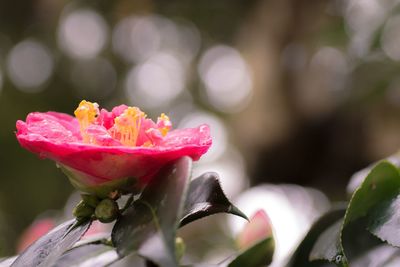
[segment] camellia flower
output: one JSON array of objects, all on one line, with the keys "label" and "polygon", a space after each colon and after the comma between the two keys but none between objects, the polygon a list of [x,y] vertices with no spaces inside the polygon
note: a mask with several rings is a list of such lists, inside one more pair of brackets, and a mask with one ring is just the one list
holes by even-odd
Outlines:
[{"label": "camellia flower", "polygon": [[122,105],[113,108],[111,112],[104,109],[99,110],[98,104],[83,100],[75,111],[75,118],[67,114],[52,112],[41,113],[35,112],[28,114],[26,121],[17,121],[17,139],[23,147],[45,158],[49,158],[57,162],[58,166],[67,174],[73,185],[82,191],[99,195],[106,194],[115,189],[131,191],[136,185],[140,186],[149,182],[159,169],[169,162],[184,156],[189,156],[194,160],[198,160],[208,149],[212,142],[209,128],[206,124],[193,128],[171,130],[172,125],[168,117],[163,113],[155,123],[145,115],[139,108]]}]

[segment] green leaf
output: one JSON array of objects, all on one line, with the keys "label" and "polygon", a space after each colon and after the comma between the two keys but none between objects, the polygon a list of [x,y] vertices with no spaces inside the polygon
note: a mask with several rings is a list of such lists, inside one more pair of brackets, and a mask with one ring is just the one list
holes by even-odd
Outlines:
[{"label": "green leaf", "polygon": [[400,251],[396,248],[386,245],[381,245],[365,252],[362,256],[351,262],[351,267],[366,267],[364,266],[373,267],[392,266],[392,267],[396,266],[400,266]]},{"label": "green leaf", "polygon": [[272,261],[275,246],[273,237],[268,237],[258,242],[246,250],[241,253],[233,260],[226,266],[231,267],[244,267],[242,266],[251,267],[256,267],[269,265]]},{"label": "green leaf", "polygon": [[366,230],[367,218],[361,218],[351,223],[344,228],[341,233],[342,237],[342,244],[345,250],[344,250],[347,258],[350,262],[350,267],[352,261],[356,258],[360,257],[364,253],[372,248],[382,244],[383,242],[378,238]]},{"label": "green leaf", "polygon": [[386,161],[392,164],[398,168],[400,167],[400,153],[397,153],[377,162],[375,162],[369,165],[361,170],[356,172],[356,173],[351,176],[350,181],[348,185],[348,193],[353,194],[355,190],[359,187],[368,175],[370,172],[379,162]]},{"label": "green leaf", "polygon": [[[400,245],[400,239],[394,237],[395,233],[391,231],[400,226],[400,222],[394,221],[398,215],[396,213],[397,200],[400,190],[400,175],[398,169],[392,164],[386,161],[382,161],[373,168],[362,183],[354,193],[347,208],[343,223],[339,223],[325,231],[319,238],[315,244],[311,253],[314,258],[320,258],[335,262],[344,266],[348,266],[346,256],[351,249],[346,247],[344,240],[356,241],[363,237],[369,240],[368,242],[360,242],[359,245],[363,245],[363,249],[370,247],[375,243],[368,236],[368,232],[363,230],[369,228],[373,234],[385,241],[389,241],[393,244]],[[353,253],[352,257],[358,253]]]},{"label": "green leaf", "polygon": [[396,198],[383,202],[377,206],[377,208],[372,211],[369,217],[369,220],[367,228],[371,233],[378,237],[382,240],[393,246],[400,247],[400,235],[397,234],[400,228],[400,199],[398,195]]},{"label": "green leaf", "polygon": [[112,232],[112,240],[117,249],[118,254],[122,257],[134,252],[162,267],[165,266],[178,266],[175,256],[175,236],[182,213],[183,205],[185,202],[190,179],[191,168],[192,160],[188,157],[184,157],[162,169],[153,179],[151,183],[147,185],[139,199],[132,203],[117,221]]},{"label": "green leaf", "polygon": [[191,222],[216,213],[223,213],[221,212],[230,213],[242,217],[247,220],[249,219],[245,215],[227,199],[220,185],[218,174],[212,172],[208,172],[195,179],[190,183],[188,196],[185,205],[182,218],[180,222],[181,227]]},{"label": "green leaf", "polygon": [[79,223],[75,220],[70,220],[52,230],[48,233],[40,238],[23,252],[14,262],[11,266],[14,267],[39,266],[53,266],[60,256],[74,245],[88,229],[92,221],[90,221]]},{"label": "green leaf", "polygon": [[118,255],[113,247],[102,244],[88,244],[73,248],[64,253],[54,265],[54,267],[61,267],[80,266],[91,267],[106,266],[112,263],[118,259]]},{"label": "green leaf", "polygon": [[357,219],[367,215],[372,209],[377,207],[377,205],[385,201],[395,200],[400,191],[400,177],[398,169],[393,165],[386,161],[382,161],[374,167],[358,189],[356,190],[351,199],[346,212],[344,224],[345,225]]},{"label": "green leaf", "polygon": [[[365,218],[357,220],[347,225],[341,232],[341,229],[343,218],[323,232],[315,243],[310,255],[310,260],[321,259],[328,260],[335,263],[340,266],[348,266],[348,259],[351,263],[354,259],[359,257],[372,248],[382,244],[380,240],[367,231],[365,227],[366,223]],[[345,247],[345,254],[339,254]]]},{"label": "green leaf", "polygon": [[340,255],[341,247],[340,233],[341,229],[343,220],[341,219],[335,223],[325,230],[319,237],[315,243],[310,253],[310,260],[319,260],[323,259],[327,260],[331,262],[340,263],[342,260],[343,255],[341,253]]},{"label": "green leaf", "polygon": [[291,257],[290,261],[287,265],[287,267],[314,267],[321,266],[327,264],[316,260],[318,258],[317,254],[313,255],[314,261],[310,263],[310,253],[315,243],[321,234],[330,227],[336,222],[344,216],[345,212],[345,207],[339,207],[332,210],[325,214],[316,221],[310,229],[307,234]]}]

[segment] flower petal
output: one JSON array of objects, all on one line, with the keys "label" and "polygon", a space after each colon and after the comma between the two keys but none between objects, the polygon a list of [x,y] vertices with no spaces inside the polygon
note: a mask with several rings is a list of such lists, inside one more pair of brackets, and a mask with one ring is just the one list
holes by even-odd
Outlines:
[{"label": "flower petal", "polygon": [[[171,131],[156,144],[152,146],[140,146],[149,140],[145,130],[151,128],[155,128],[156,124],[151,119],[143,119],[142,123],[144,127],[139,134],[137,147],[122,146],[119,141],[112,138],[105,125],[99,124],[90,125],[87,130],[88,134],[94,143],[84,143],[79,133],[79,124],[76,119],[68,115],[54,112],[43,113],[35,112],[27,116],[26,122],[17,121],[17,138],[21,146],[37,154],[42,157],[51,159],[63,165],[92,177],[94,182],[99,184],[108,182],[113,180],[131,177],[136,178],[142,183],[147,183],[159,169],[169,162],[184,156],[189,156],[194,160],[198,160],[211,146],[210,128],[205,124],[198,127]],[[104,118],[112,113],[114,117],[127,108],[122,104],[111,112],[104,111]]]},{"label": "flower petal", "polygon": [[43,139],[43,138],[51,140],[58,142],[74,142],[80,140],[79,126],[77,121],[73,117],[66,114],[59,113],[53,112],[43,113],[35,112],[31,113],[27,116],[26,123],[22,121],[17,121],[17,135],[23,134],[28,136],[32,139]]}]

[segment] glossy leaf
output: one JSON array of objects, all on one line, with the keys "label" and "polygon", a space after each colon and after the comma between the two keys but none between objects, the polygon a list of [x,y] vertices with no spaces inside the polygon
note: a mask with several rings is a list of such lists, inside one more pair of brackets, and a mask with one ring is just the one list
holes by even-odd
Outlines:
[{"label": "glossy leaf", "polygon": [[52,230],[48,233],[39,239],[25,250],[14,262],[11,266],[13,267],[40,266],[52,266],[64,252],[71,248],[82,236],[88,229],[91,222],[89,221],[83,223],[79,223],[75,220],[70,220]]},{"label": "glossy leaf", "polygon": [[162,267],[165,266],[177,266],[177,261],[175,257],[175,235],[182,213],[183,205],[186,199],[187,191],[190,179],[191,167],[192,160],[188,157],[184,157],[162,169],[149,185],[147,185],[139,199],[132,203],[125,211],[116,223],[112,232],[112,240],[117,249],[118,254],[122,257],[134,252]]},{"label": "glossy leaf", "polygon": [[[386,161],[382,161],[373,168],[363,182],[354,193],[347,208],[343,223],[329,229],[321,235],[314,246],[312,253],[314,258],[319,258],[337,262],[343,266],[347,266],[347,250],[351,251],[351,249],[346,247],[344,240],[358,240],[358,237],[365,237],[368,242],[360,242],[361,245],[368,247],[377,242],[370,239],[365,229],[369,228],[373,234],[385,241],[389,241],[393,244],[399,244],[400,239],[396,238],[391,230],[396,227],[400,227],[400,223],[393,220],[398,216],[396,213],[397,200],[400,190],[400,175],[398,169],[392,164]],[[364,232],[356,233],[357,230]]]},{"label": "glossy leaf", "polygon": [[226,266],[231,267],[244,267],[242,266],[250,267],[254,267],[265,266],[269,265],[272,261],[275,246],[273,237],[268,237],[258,242],[249,248],[238,255]]},{"label": "glossy leaf", "polygon": [[80,266],[91,267],[106,266],[112,263],[118,259],[118,255],[113,247],[102,244],[88,244],[86,245],[78,246],[64,253],[54,265],[54,267],[61,267]]},{"label": "glossy leaf", "polygon": [[[359,171],[352,175],[350,179],[350,181],[347,186],[347,192],[351,195],[353,194],[356,189],[360,187],[362,183],[371,171],[377,164],[379,162],[374,162],[376,163],[371,164],[365,168]],[[385,159],[387,161],[399,168],[400,166],[400,156],[399,154],[395,154]]]},{"label": "glossy leaf", "polygon": [[396,266],[400,266],[400,251],[396,248],[386,245],[381,245],[369,250],[365,251],[365,253],[360,257],[351,262],[350,266],[355,267],[366,267],[364,266],[373,267],[392,266],[392,267]]},{"label": "glossy leaf", "polygon": [[341,248],[340,232],[341,230],[343,220],[340,219],[328,228],[320,235],[312,249],[310,253],[310,260],[327,260],[331,262],[340,263],[342,259],[343,255],[340,254]]},{"label": "glossy leaf", "polygon": [[400,199],[398,195],[397,198],[386,201],[380,204],[372,213],[369,217],[368,230],[377,237],[393,246],[400,247],[400,235],[397,234],[400,228]]},{"label": "glossy leaf", "polygon": [[344,224],[345,225],[372,212],[380,203],[387,201],[393,201],[398,195],[400,191],[400,175],[398,169],[390,163],[386,161],[382,161],[374,167],[358,189],[356,190],[351,199],[346,212]]},{"label": "glossy leaf", "polygon": [[181,227],[195,220],[218,213],[230,213],[242,217],[247,220],[249,219],[245,215],[227,199],[220,185],[218,174],[212,172],[208,172],[195,179],[190,183],[188,196],[185,205],[182,218],[180,222]]},{"label": "glossy leaf", "polygon": [[0,261],[0,267],[8,267],[14,262],[17,257],[18,256],[12,256],[14,257],[5,258],[1,258]]},{"label": "glossy leaf", "polygon": [[342,231],[341,235],[343,236],[341,241],[344,248],[345,254],[347,258],[350,262],[359,257],[367,251],[384,243],[381,240],[366,230],[367,221],[366,218],[361,218],[347,225]]},{"label": "glossy leaf", "polygon": [[[365,217],[348,224],[345,228],[341,230],[343,218],[323,232],[315,243],[310,255],[310,259],[314,260],[317,259],[324,259],[335,263],[340,266],[348,266],[349,262],[363,255],[367,251],[382,244],[380,240],[367,231],[365,227],[366,223]],[[343,250],[342,248],[345,248],[344,253],[340,254]]]},{"label": "glossy leaf", "polygon": [[332,210],[324,215],[316,221],[310,229],[305,237],[291,257],[290,261],[287,265],[287,267],[314,267],[321,266],[327,264],[316,260],[318,257],[314,254],[314,261],[310,262],[310,253],[315,243],[322,233],[345,215],[345,207],[340,207]]}]

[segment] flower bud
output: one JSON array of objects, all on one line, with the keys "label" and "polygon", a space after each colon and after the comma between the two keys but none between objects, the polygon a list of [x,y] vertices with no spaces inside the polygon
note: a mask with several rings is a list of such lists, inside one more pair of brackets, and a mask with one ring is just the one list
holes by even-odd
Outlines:
[{"label": "flower bud", "polygon": [[264,210],[260,209],[251,217],[249,222],[247,223],[242,231],[239,235],[237,239],[237,244],[240,249],[244,250],[249,248],[253,245],[260,241],[273,235],[271,222],[267,214]]},{"label": "flower bud", "polygon": [[98,220],[103,223],[109,223],[115,220],[119,214],[119,210],[118,205],[114,200],[110,199],[106,198],[108,199],[103,199],[97,206],[95,210],[95,215]]},{"label": "flower bud", "polygon": [[82,194],[81,197],[84,202],[89,206],[95,208],[96,208],[100,201],[99,198],[94,195]]},{"label": "flower bud", "polygon": [[83,221],[88,219],[92,216],[94,212],[94,208],[85,203],[82,199],[74,209],[73,212],[74,218],[75,216],[78,221]]}]

